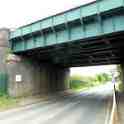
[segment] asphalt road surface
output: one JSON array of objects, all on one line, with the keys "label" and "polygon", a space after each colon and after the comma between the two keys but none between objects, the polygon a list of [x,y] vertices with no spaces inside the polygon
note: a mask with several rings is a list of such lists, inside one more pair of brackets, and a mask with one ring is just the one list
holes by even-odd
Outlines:
[{"label": "asphalt road surface", "polygon": [[108,123],[110,116],[112,100],[112,85],[109,84],[105,86],[101,86],[97,88],[91,89],[93,90],[78,93],[74,94],[67,95],[63,94],[54,96],[51,100],[43,102],[40,102],[36,104],[30,105],[20,108],[18,108],[11,110],[3,112],[0,112],[0,124],[108,124]]}]

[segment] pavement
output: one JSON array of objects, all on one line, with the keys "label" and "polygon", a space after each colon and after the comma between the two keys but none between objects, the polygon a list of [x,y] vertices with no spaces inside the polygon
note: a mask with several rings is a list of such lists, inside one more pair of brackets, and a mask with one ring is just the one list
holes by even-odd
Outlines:
[{"label": "pavement", "polygon": [[59,94],[54,95],[53,97],[46,101],[42,101],[37,103],[10,110],[4,111],[5,112],[0,112],[0,124],[109,124],[112,102],[112,86],[113,85],[109,84],[107,85],[101,86],[88,91],[76,93],[68,93],[66,92]]}]

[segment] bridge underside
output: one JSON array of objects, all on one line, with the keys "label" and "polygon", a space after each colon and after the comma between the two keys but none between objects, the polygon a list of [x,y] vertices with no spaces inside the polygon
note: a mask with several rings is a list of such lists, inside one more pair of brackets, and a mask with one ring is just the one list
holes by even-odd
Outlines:
[{"label": "bridge underside", "polygon": [[99,65],[114,64],[118,64],[123,63],[124,59],[124,54],[123,56],[124,48],[124,32],[120,32],[118,33],[112,34],[99,37],[92,38],[88,39],[85,39],[85,41],[77,41],[66,43],[56,45],[48,47],[35,49],[33,50],[22,52],[18,53],[18,55],[23,55],[29,57],[42,63],[43,62],[47,62],[64,67],[68,67],[85,66]]}]

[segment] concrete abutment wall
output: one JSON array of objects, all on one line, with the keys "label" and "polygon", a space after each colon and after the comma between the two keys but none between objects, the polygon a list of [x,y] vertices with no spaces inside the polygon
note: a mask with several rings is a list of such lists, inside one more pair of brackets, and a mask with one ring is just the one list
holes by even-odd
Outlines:
[{"label": "concrete abutment wall", "polygon": [[[68,82],[69,70],[68,68],[64,69],[64,68],[57,67],[54,65],[42,63],[41,64],[36,61],[30,59],[25,57],[15,56],[15,58],[19,58],[19,61],[10,61],[7,66],[9,75],[9,85],[8,90],[10,95],[13,96],[22,96],[29,95],[42,94],[46,94],[53,93],[58,91],[65,90],[68,88]],[[20,79],[21,77],[20,81],[17,81],[18,76]]]},{"label": "concrete abutment wall", "polygon": [[38,60],[33,60],[25,56],[19,56],[8,52],[10,48],[9,47],[9,30],[5,29],[1,29],[0,32],[2,38],[0,43],[0,71],[7,73],[9,78],[8,79],[8,86],[7,84],[8,94],[11,96],[15,97],[31,95],[40,94],[47,94],[65,90],[69,88],[69,78],[68,80],[69,74],[69,70],[68,68],[64,68],[54,65],[50,63],[43,63],[36,61]]}]

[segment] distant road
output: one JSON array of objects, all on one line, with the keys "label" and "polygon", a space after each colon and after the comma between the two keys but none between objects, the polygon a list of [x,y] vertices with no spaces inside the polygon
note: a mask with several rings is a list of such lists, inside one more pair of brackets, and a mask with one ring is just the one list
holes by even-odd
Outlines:
[{"label": "distant road", "polygon": [[112,88],[111,84],[107,84],[109,85],[102,86],[92,89],[93,90],[78,93],[64,96],[65,95],[58,95],[51,100],[44,102],[39,103],[27,106],[26,106],[22,108],[15,109],[4,112],[0,112],[0,124],[108,124],[108,121],[110,117],[111,108],[112,100]]}]

